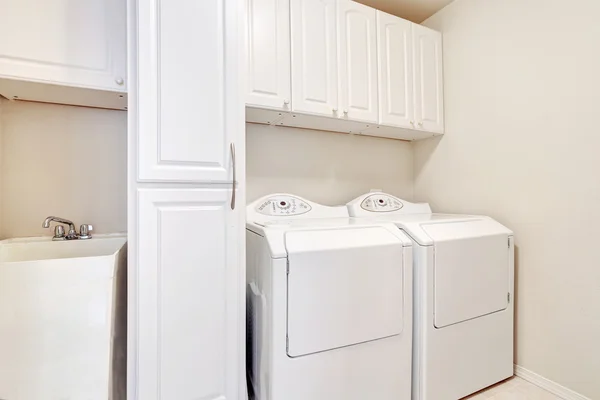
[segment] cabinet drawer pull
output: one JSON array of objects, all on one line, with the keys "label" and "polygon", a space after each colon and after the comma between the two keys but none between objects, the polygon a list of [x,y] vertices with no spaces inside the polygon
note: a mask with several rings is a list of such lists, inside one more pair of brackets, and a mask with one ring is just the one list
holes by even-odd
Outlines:
[{"label": "cabinet drawer pull", "polygon": [[231,156],[233,167],[232,188],[231,205],[231,209],[233,210],[235,209],[236,201],[236,188],[237,184],[236,175],[236,165],[235,144],[231,142],[230,146]]}]

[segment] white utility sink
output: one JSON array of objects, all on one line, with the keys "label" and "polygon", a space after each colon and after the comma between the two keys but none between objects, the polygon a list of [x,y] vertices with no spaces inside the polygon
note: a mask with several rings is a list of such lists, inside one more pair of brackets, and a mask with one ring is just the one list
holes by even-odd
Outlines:
[{"label": "white utility sink", "polygon": [[49,238],[15,239],[0,241],[0,399],[19,400],[84,399],[88,400],[125,399],[126,317],[126,236],[97,235],[87,240],[53,241]]}]

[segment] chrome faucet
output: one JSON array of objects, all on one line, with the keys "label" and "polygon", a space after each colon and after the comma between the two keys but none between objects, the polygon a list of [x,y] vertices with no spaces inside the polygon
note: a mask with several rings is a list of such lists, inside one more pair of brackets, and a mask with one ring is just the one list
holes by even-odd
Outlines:
[{"label": "chrome faucet", "polygon": [[81,225],[81,231],[79,235],[75,230],[75,226],[73,222],[69,220],[59,217],[49,216],[44,220],[43,224],[43,228],[49,228],[52,221],[69,226],[69,231],[65,236],[65,231],[63,225],[57,225],[55,228],[53,239],[55,241],[62,240],[91,239],[91,235],[90,233],[93,229],[92,225],[85,224]]}]

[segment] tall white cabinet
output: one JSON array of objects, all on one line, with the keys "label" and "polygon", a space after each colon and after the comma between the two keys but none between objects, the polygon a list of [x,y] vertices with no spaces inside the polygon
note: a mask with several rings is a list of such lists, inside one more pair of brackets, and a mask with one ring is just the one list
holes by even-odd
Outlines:
[{"label": "tall white cabinet", "polygon": [[239,68],[244,61],[245,0],[196,0],[150,1],[129,0],[129,78],[130,84],[129,111],[129,197],[128,202],[129,260],[128,393],[129,400],[189,400],[206,399],[237,400],[245,397],[245,187],[244,71]]}]

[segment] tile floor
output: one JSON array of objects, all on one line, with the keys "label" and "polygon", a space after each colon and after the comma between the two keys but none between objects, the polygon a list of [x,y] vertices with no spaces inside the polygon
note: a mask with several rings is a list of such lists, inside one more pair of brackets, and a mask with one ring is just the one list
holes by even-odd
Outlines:
[{"label": "tile floor", "polygon": [[463,399],[464,400],[561,400],[561,398],[541,388],[518,377],[513,377],[488,388],[483,390]]}]

